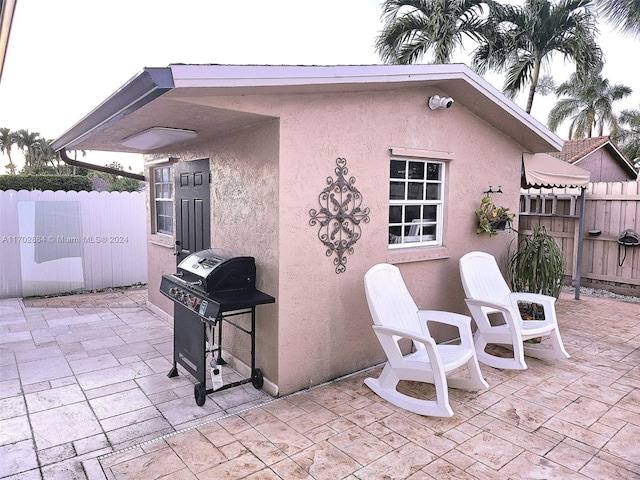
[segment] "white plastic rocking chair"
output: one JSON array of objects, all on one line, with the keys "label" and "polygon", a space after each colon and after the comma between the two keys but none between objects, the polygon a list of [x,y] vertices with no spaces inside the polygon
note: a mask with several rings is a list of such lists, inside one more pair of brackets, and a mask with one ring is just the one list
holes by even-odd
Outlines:
[{"label": "white plastic rocking chair", "polygon": [[[493,256],[483,252],[470,252],[462,257],[459,262],[461,278],[466,296],[465,301],[478,328],[473,336],[478,360],[485,364],[496,368],[521,370],[528,369],[523,355],[541,359],[550,360],[571,357],[565,350],[559,331],[555,308],[555,298],[547,295],[519,292],[512,292],[505,281]],[[523,320],[518,306],[518,302],[539,304],[543,307],[544,320]],[[513,350],[513,358],[505,358],[485,352],[488,344],[502,345]],[[523,341],[548,336],[550,345],[536,344],[524,344]],[[506,323],[500,325],[492,325],[489,314],[500,314]]]},{"label": "white plastic rocking chair", "polygon": [[[482,377],[473,346],[471,330],[471,318],[463,315],[441,311],[419,310],[406,287],[398,268],[388,264],[378,264],[369,269],[364,278],[367,301],[374,323],[373,328],[388,359],[379,378],[367,378],[364,383],[382,398],[399,407],[417,414],[442,417],[453,416],[453,411],[449,403],[447,383],[453,387],[471,390],[487,389],[488,385]],[[427,322],[444,323],[458,327],[461,341],[459,345],[439,345],[430,335]],[[424,382],[435,385],[436,400],[419,399],[399,392],[396,387],[401,380]],[[465,365],[468,370],[469,377],[447,378],[446,374]],[[404,354],[399,344],[402,337],[411,340],[414,348],[412,353]]]}]

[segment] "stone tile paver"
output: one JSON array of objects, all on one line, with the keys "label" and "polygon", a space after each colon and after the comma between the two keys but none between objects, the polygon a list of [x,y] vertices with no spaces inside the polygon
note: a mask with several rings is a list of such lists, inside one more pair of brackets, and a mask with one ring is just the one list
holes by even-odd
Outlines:
[{"label": "stone tile paver", "polygon": [[[455,417],[442,420],[408,413],[381,400],[363,384],[364,378],[378,372],[363,372],[274,401],[248,385],[210,396],[203,408],[194,405],[193,380],[186,374],[170,379],[165,375],[172,356],[172,326],[146,309],[144,289],[127,293],[116,292],[55,298],[0,301],[0,478],[107,480],[162,478],[186,480],[216,478],[276,479],[281,478],[346,478],[351,480],[380,478],[505,480],[515,478],[555,478],[598,480],[605,478],[640,479],[640,458],[636,450],[640,436],[640,307],[636,304],[584,296],[579,302],[564,293],[557,305],[561,331],[571,359],[552,363],[529,359],[527,372],[502,371],[480,366],[492,388],[482,393],[450,390]],[[418,395],[428,393],[430,388],[408,383],[403,388]]]}]

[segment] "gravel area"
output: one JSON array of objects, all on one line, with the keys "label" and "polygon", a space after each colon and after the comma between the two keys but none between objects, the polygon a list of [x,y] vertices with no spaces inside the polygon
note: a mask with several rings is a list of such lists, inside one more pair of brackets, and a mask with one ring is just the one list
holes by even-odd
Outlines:
[{"label": "gravel area", "polygon": [[[626,295],[622,295],[611,292],[605,290],[593,289],[594,288],[580,287],[580,294],[589,296],[615,299],[628,302],[635,303],[640,303],[640,297]],[[563,287],[563,291],[567,292],[574,293],[575,291],[574,287]]]}]

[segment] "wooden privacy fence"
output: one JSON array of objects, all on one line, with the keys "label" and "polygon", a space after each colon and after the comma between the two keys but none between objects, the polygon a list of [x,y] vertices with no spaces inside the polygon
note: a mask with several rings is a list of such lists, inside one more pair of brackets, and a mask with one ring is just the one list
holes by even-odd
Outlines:
[{"label": "wooden privacy fence", "polygon": [[145,209],[145,195],[138,192],[87,192],[17,191],[0,191],[0,298],[24,297],[72,292],[147,283]]},{"label": "wooden privacy fence", "polygon": [[[640,182],[600,182],[589,184],[586,190],[581,281],[582,285],[600,288],[616,292],[640,296],[640,247],[623,247],[618,244],[619,235],[625,230],[630,229],[640,233]],[[543,225],[561,247],[567,263],[567,274],[571,273],[572,278],[576,277],[580,188],[521,189],[519,232],[521,236],[532,232],[533,226],[539,224]]]}]

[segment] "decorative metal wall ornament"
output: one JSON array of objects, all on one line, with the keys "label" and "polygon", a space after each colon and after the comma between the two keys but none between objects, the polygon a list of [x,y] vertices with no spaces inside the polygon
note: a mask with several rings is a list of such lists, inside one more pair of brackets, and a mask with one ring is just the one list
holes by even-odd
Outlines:
[{"label": "decorative metal wall ornament", "polygon": [[362,195],[354,185],[356,180],[352,175],[347,181],[346,176],[348,172],[346,158],[337,158],[335,172],[338,178],[327,177],[327,186],[319,195],[320,210],[313,209],[309,211],[311,218],[309,223],[312,227],[319,223],[318,239],[327,247],[326,255],[329,257],[335,254],[333,262],[336,266],[335,271],[338,275],[346,270],[347,257],[346,253],[353,254],[355,243],[361,238],[361,222],[368,223],[370,219],[369,214],[371,209],[362,207]]}]

